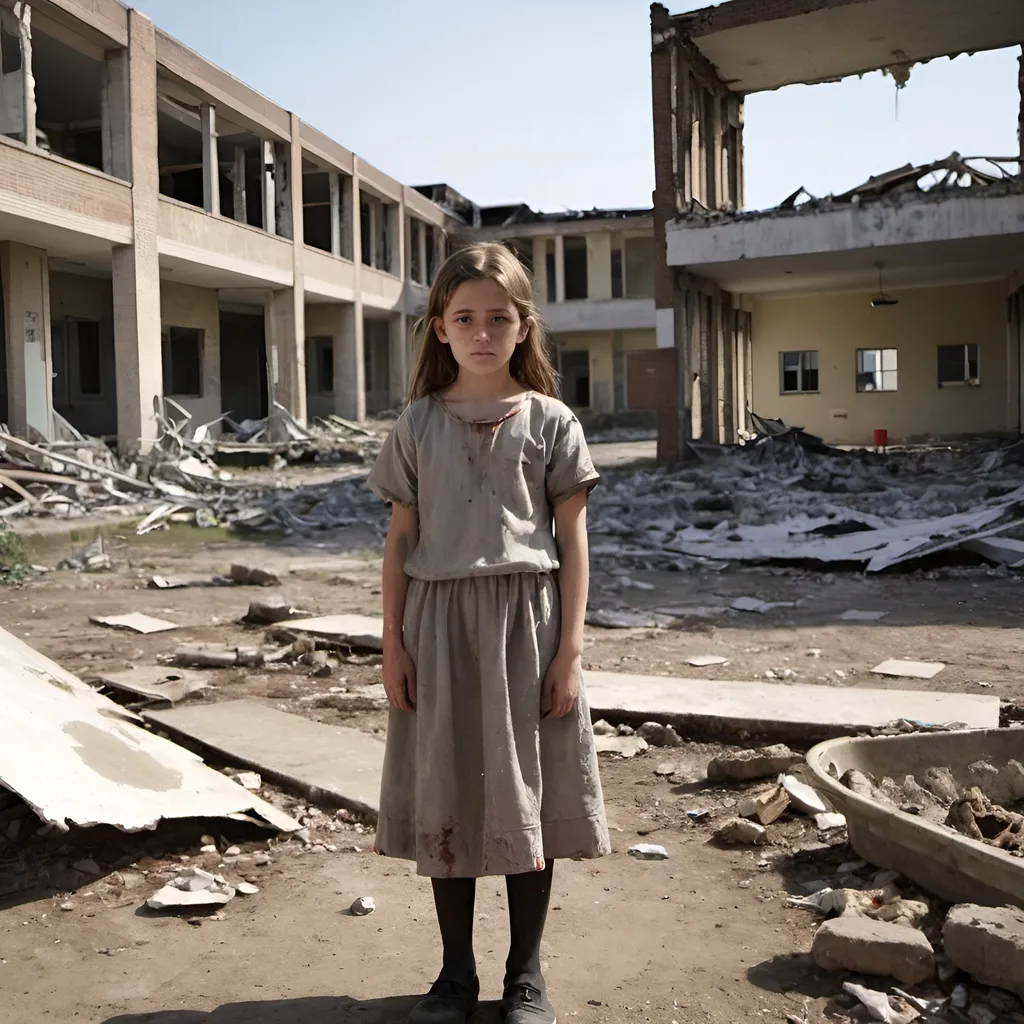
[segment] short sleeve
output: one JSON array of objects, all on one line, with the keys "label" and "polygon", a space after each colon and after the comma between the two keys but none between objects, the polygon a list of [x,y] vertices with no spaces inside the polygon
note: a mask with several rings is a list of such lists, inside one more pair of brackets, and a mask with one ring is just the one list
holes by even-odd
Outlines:
[{"label": "short sleeve", "polygon": [[368,478],[368,486],[376,495],[389,504],[396,504],[411,508],[417,506],[418,482],[417,453],[416,440],[407,410],[399,418],[387,437]]},{"label": "short sleeve", "polygon": [[546,486],[548,498],[552,506],[557,506],[585,487],[589,492],[596,486],[599,476],[592,461],[581,424],[575,416],[568,414],[558,421],[550,456],[547,463]]}]

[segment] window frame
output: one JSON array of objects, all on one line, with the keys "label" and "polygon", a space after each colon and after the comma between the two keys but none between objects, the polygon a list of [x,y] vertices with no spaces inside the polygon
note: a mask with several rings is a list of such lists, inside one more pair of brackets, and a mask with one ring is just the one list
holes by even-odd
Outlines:
[{"label": "window frame", "polygon": [[[981,383],[980,378],[980,344],[976,343],[969,343],[941,344],[937,346],[937,388],[960,387],[979,387]],[[962,349],[963,355],[963,372],[964,376],[962,380],[942,380],[942,351]],[[970,371],[972,361],[974,365],[975,373],[972,377]],[[972,348],[974,359],[970,358]]]},{"label": "window frame", "polygon": [[[170,398],[201,399],[205,396],[204,366],[205,360],[205,329],[176,325],[164,325],[161,332],[162,353],[162,365],[164,380],[163,394]],[[197,391],[179,391],[174,388],[174,334],[178,331],[187,332],[191,335],[195,335],[197,366]]]},{"label": "window frame", "polygon": [[[820,369],[819,350],[787,350],[779,352],[779,383],[780,395],[816,394],[820,393]],[[786,362],[786,356],[799,356],[799,364],[797,368],[799,386],[795,389],[786,389],[785,384],[785,375],[787,371]],[[815,375],[815,387],[806,387],[807,376],[812,370]]]},{"label": "window frame", "polygon": [[[894,347],[886,347],[868,348],[856,348],[855,361],[855,389],[858,394],[885,393],[893,393],[898,392],[898,376],[899,372],[898,359],[898,349]],[[878,369],[870,370],[863,369],[862,358],[867,353],[877,354],[877,361]],[[875,379],[876,384],[881,386],[861,387],[861,378],[870,375]],[[885,367],[886,359],[886,353],[892,353],[893,359],[893,364],[890,368]],[[890,375],[893,380],[893,387],[885,386],[885,382]]]}]

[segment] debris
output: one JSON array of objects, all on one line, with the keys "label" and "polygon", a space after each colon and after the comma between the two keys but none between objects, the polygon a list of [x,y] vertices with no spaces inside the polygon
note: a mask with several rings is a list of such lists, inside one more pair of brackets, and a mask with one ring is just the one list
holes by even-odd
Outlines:
[{"label": "debris", "polygon": [[824,813],[814,815],[815,825],[820,831],[825,832],[846,827],[847,823],[846,817],[840,813]]},{"label": "debris", "polygon": [[104,673],[87,677],[86,681],[93,685],[110,688],[135,697],[176,703],[209,687],[208,681],[198,674],[162,667],[138,666],[132,669],[120,672]]},{"label": "debris", "polygon": [[850,621],[869,622],[878,621],[887,616],[889,612],[881,611],[859,610],[849,610],[842,613],[839,617],[841,620]]},{"label": "debris", "polygon": [[757,598],[746,596],[735,598],[730,607],[735,610],[763,614],[778,608],[791,608],[796,607],[796,602],[768,602]]},{"label": "debris", "polygon": [[875,674],[905,678],[931,679],[945,668],[944,663],[935,663],[908,661],[896,659],[888,659],[870,670]]},{"label": "debris", "polygon": [[673,727],[656,722],[645,722],[636,731],[636,735],[654,747],[678,747],[682,745],[682,741]]},{"label": "debris", "polygon": [[691,656],[686,659],[687,664],[696,667],[724,666],[729,664],[729,659],[715,655],[698,655],[696,656]]},{"label": "debris", "polygon": [[817,931],[812,946],[812,955],[816,964],[825,971],[846,970],[857,973],[892,977],[906,985],[917,985],[935,976],[935,959],[931,944],[923,933],[910,927],[854,915],[845,914],[825,922]]},{"label": "debris", "polygon": [[282,598],[273,598],[271,599],[251,602],[243,621],[250,624],[271,625],[292,619],[296,619],[308,613],[294,608]]},{"label": "debris", "polygon": [[616,728],[603,719],[593,725],[593,732],[595,736],[612,736],[617,734]]},{"label": "debris", "polygon": [[259,568],[232,564],[227,578],[233,583],[239,585],[247,585],[269,587],[281,585],[278,577],[272,573]]},{"label": "debris", "polygon": [[836,914],[841,914],[847,909],[847,899],[845,890],[838,890],[830,888],[826,888],[805,897],[792,896],[787,899],[786,906],[804,909],[811,909],[823,915]]},{"label": "debris", "polygon": [[206,906],[223,905],[231,901],[236,893],[236,889],[226,883],[223,877],[213,875],[198,868],[188,867],[180,870],[177,878],[166,885],[146,901],[149,909],[160,910]]},{"label": "debris", "polygon": [[663,777],[670,777],[676,774],[677,770],[677,766],[670,762],[659,763],[655,769],[655,775]]},{"label": "debris", "polygon": [[374,898],[365,896],[359,898],[354,901],[350,908],[350,915],[359,917],[366,916],[373,914],[376,909]]},{"label": "debris", "polygon": [[980,555],[997,565],[1005,565],[1011,568],[1024,568],[1024,541],[1003,537],[993,537],[994,538],[972,540],[965,543],[961,547]]},{"label": "debris", "polygon": [[642,737],[634,735],[625,736],[621,735],[608,735],[600,734],[595,736],[595,749],[597,753],[612,753],[624,758],[631,758],[646,751],[649,745]]},{"label": "debris", "polygon": [[629,848],[629,854],[637,859],[646,860],[664,860],[669,859],[669,855],[666,849],[662,846],[650,844],[637,844]]},{"label": "debris", "polygon": [[90,621],[95,624],[122,629],[142,634],[148,634],[166,631],[179,628],[177,624],[149,616],[142,613],[133,612],[115,616],[90,616]]},{"label": "debris", "polygon": [[173,664],[184,667],[202,667],[211,668],[234,667],[257,667],[263,663],[264,657],[259,648],[245,647],[230,647],[224,644],[204,643],[186,643],[180,645],[172,655]]},{"label": "debris", "polygon": [[687,817],[692,821],[696,823],[702,823],[711,817],[711,813],[709,810],[701,808],[687,811]]},{"label": "debris", "polygon": [[245,789],[252,792],[258,792],[262,787],[262,779],[259,773],[251,771],[239,771],[233,775],[236,782]]},{"label": "debris", "polygon": [[790,798],[783,786],[776,786],[772,788],[741,802],[738,809],[740,815],[744,818],[756,817],[761,824],[765,826],[772,824],[787,810],[790,804]]},{"label": "debris", "polygon": [[156,575],[149,580],[148,587],[151,589],[180,589],[187,588],[190,584],[186,581],[174,578],[168,578]]},{"label": "debris", "polygon": [[829,813],[832,809],[812,787],[801,782],[791,775],[782,775],[780,779],[780,784],[789,796],[791,802],[797,809],[810,816]]},{"label": "debris", "polygon": [[767,831],[762,825],[739,818],[726,821],[715,833],[715,838],[724,842],[745,845],[764,845],[767,841]]},{"label": "debris", "polygon": [[803,757],[781,744],[758,749],[740,750],[720,755],[710,762],[706,773],[709,779],[726,779],[734,781],[749,781],[774,777],[803,762]]},{"label": "debris", "polygon": [[375,617],[356,615],[333,615],[324,617],[293,620],[288,622],[287,629],[333,640],[358,648],[381,652],[383,648],[383,619]]},{"label": "debris", "polygon": [[96,540],[73,555],[58,562],[56,569],[64,571],[91,572],[109,571],[113,569],[113,564],[109,554],[105,550],[104,540],[102,534]]},{"label": "debris", "polygon": [[1024,816],[995,805],[979,787],[969,787],[951,806],[945,822],[947,826],[968,837],[1000,849],[1024,852]]},{"label": "debris", "polygon": [[240,813],[252,813],[278,831],[292,831],[298,823],[203,763],[198,756],[139,726],[139,719],[4,630],[0,629],[0,750],[0,786],[19,794],[43,821],[64,831],[72,824],[84,826],[107,824],[128,832],[154,828],[161,819],[229,817]]},{"label": "debris", "polygon": [[242,882],[235,885],[236,893],[247,896],[259,894],[260,888],[253,884],[246,882]]},{"label": "debris", "polygon": [[594,626],[616,629],[657,628],[667,626],[672,620],[670,616],[654,613],[627,610],[589,609],[586,616],[586,624]]},{"label": "debris", "polygon": [[[844,990],[855,998],[866,1008],[873,1019],[880,1021],[884,1024],[909,1024],[919,1016],[915,1009],[911,1007],[901,1007],[897,1001],[893,1000],[886,994],[856,984],[852,982],[844,982],[843,986]],[[893,1002],[897,1002],[897,1006],[893,1007]]]}]

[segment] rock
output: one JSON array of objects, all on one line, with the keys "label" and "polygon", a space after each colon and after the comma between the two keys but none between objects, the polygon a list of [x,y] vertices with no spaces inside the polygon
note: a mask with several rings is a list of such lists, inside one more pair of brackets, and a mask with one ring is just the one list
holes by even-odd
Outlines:
[{"label": "rock", "polygon": [[717,780],[750,781],[758,779],[775,777],[803,762],[804,758],[790,750],[787,746],[780,744],[764,748],[737,751],[721,755],[712,760],[708,767],[707,774],[709,779]]},{"label": "rock", "polygon": [[943,930],[943,941],[946,954],[958,968],[967,973],[978,983],[1004,989],[1024,998],[1024,910],[1009,907],[990,908],[964,903],[953,908],[946,920]]},{"label": "rock", "polygon": [[998,1018],[998,1014],[989,1007],[979,1003],[975,1003],[969,1008],[968,1013],[969,1018],[976,1024],[995,1024]]},{"label": "rock", "polygon": [[236,890],[227,884],[223,878],[197,868],[185,868],[179,871],[178,877],[166,885],[146,901],[150,909],[160,910],[187,907],[219,905],[225,904],[235,897]]},{"label": "rock", "polygon": [[739,818],[725,822],[715,833],[715,838],[723,842],[747,845],[763,845],[767,840],[767,831],[762,825]]},{"label": "rock", "polygon": [[73,869],[82,873],[97,876],[102,875],[102,870],[94,859],[85,859],[73,863]]},{"label": "rock", "polygon": [[375,902],[372,897],[360,897],[353,902],[350,909],[350,913],[354,916],[367,916],[373,913],[376,909]]},{"label": "rock", "polygon": [[669,858],[667,850],[662,846],[650,844],[637,844],[629,849],[629,854],[637,859],[648,860],[665,860]]},{"label": "rock", "polygon": [[670,762],[662,762],[655,769],[655,774],[664,777],[670,777],[676,774],[676,766]]},{"label": "rock", "polygon": [[267,866],[273,863],[270,855],[266,853],[256,853],[253,857],[253,865],[259,867]]},{"label": "rock", "polygon": [[945,824],[965,836],[1001,849],[1024,852],[1024,816],[995,804],[977,787],[970,787],[951,805]]},{"label": "rock", "polygon": [[246,882],[242,882],[235,886],[236,892],[241,895],[254,895],[260,892],[259,886]]},{"label": "rock", "polygon": [[240,847],[236,846],[229,846],[224,852],[224,857],[235,857],[240,856],[242,852]]},{"label": "rock", "polygon": [[298,611],[282,598],[276,597],[264,600],[251,602],[244,620],[249,623],[263,625],[271,625],[298,617]]},{"label": "rock", "polygon": [[623,723],[618,726],[616,731],[619,736],[629,737],[635,735],[635,731],[632,727],[625,723]]},{"label": "rock", "polygon": [[70,902],[65,902],[60,905],[61,911],[66,912],[71,912],[75,910],[75,905]]},{"label": "rock", "polygon": [[616,728],[603,719],[593,725],[593,732],[595,736],[611,736],[616,735]]},{"label": "rock", "polygon": [[682,743],[681,739],[672,727],[655,722],[648,722],[641,725],[636,734],[652,746],[659,747],[679,747]]},{"label": "rock", "polygon": [[812,956],[819,967],[828,971],[845,970],[865,974],[891,977],[906,985],[917,985],[933,977],[935,973],[935,959],[931,944],[923,933],[912,928],[857,916],[845,915],[825,922],[816,933],[812,948]]},{"label": "rock", "polygon": [[249,791],[256,792],[260,790],[262,786],[262,780],[259,773],[250,771],[240,771],[234,777],[235,781],[244,788]]},{"label": "rock", "polygon": [[218,852],[217,848],[215,844],[206,844],[199,849],[202,854],[215,854]]},{"label": "rock", "polygon": [[229,578],[231,582],[241,585],[270,586],[279,586],[279,578],[274,574],[258,568],[239,565],[231,565],[229,572]]},{"label": "rock", "polygon": [[960,791],[948,767],[931,767],[924,774],[923,787],[947,806],[958,799]]}]

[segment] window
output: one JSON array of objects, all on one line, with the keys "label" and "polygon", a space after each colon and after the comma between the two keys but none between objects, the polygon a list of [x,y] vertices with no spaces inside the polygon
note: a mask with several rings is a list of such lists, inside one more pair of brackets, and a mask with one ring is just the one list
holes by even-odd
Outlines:
[{"label": "window", "polygon": [[652,299],[654,295],[654,277],[655,249],[653,236],[626,237],[624,245],[626,269],[625,271],[626,285],[625,293],[627,298],[641,298]]},{"label": "window", "polygon": [[168,395],[188,397],[202,397],[202,346],[203,332],[197,329],[172,326],[163,330],[162,342],[164,393]]},{"label": "window", "polygon": [[79,394],[83,396],[99,396],[103,394],[100,352],[99,323],[90,321],[79,321],[74,325],[77,330],[77,348],[79,387]]},{"label": "window", "polygon": [[979,386],[979,358],[978,345],[973,343],[960,345],[938,345],[938,387],[957,386]]},{"label": "window", "polygon": [[553,239],[547,239],[545,250],[546,255],[545,259],[546,281],[546,298],[548,303],[553,303],[557,301],[557,274],[555,250],[555,243]]},{"label": "window", "polygon": [[332,394],[334,390],[334,342],[332,336],[318,336],[307,339],[307,356],[306,369],[307,391],[312,394]]},{"label": "window", "polygon": [[897,349],[858,349],[856,355],[856,392],[897,391]]},{"label": "window", "polygon": [[585,236],[566,236],[564,240],[564,258],[565,296],[566,300],[582,300],[588,298],[587,253],[587,244]]},{"label": "window", "polygon": [[611,250],[611,292],[612,298],[622,298],[624,293],[623,286],[623,253],[621,248],[616,247]]},{"label": "window", "polygon": [[420,243],[421,231],[423,226],[419,220],[412,218],[410,222],[410,276],[413,281],[419,283],[425,283],[424,275],[420,257]]},{"label": "window", "polygon": [[799,352],[784,352],[780,354],[781,374],[781,393],[796,393],[817,392],[819,388],[818,377],[818,351],[801,351]]},{"label": "window", "polygon": [[424,283],[429,285],[433,283],[438,270],[438,238],[437,233],[440,229],[432,225],[425,225],[424,229],[426,242],[426,259],[427,263],[426,270],[427,277]]}]

